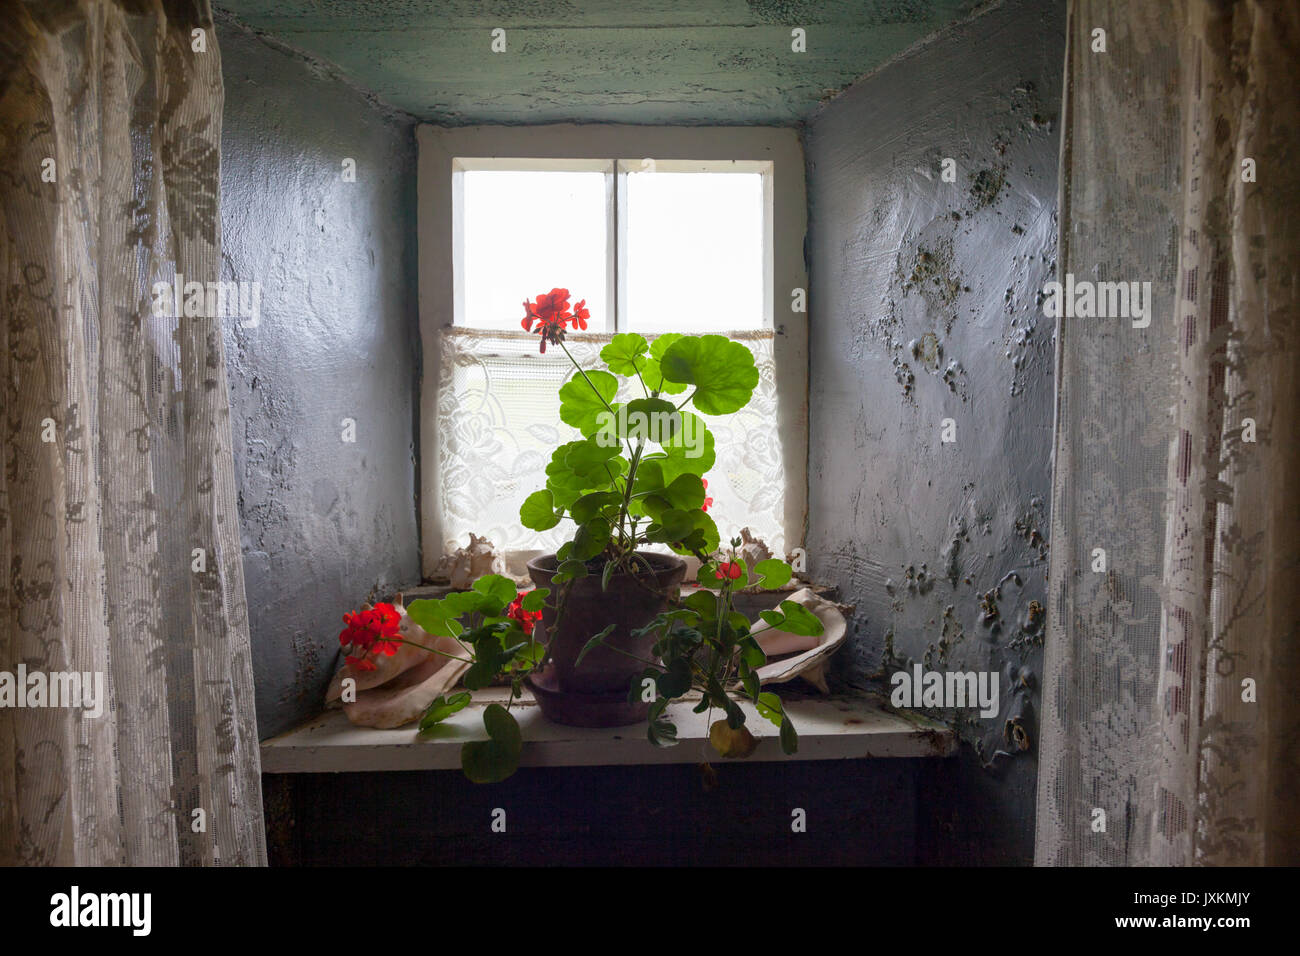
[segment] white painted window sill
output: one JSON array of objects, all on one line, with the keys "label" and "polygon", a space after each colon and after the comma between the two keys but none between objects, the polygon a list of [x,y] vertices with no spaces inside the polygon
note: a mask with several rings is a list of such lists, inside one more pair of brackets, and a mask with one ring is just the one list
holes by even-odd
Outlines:
[{"label": "white painted window sill", "polygon": [[[261,745],[263,773],[373,772],[460,769],[460,746],[470,740],[486,740],[481,711],[491,702],[505,700],[506,688],[493,688],[475,693],[475,702],[424,736],[419,735],[414,724],[404,728],[384,730],[351,726],[342,710],[330,711]],[[948,727],[918,715],[902,716],[882,710],[877,699],[869,696],[790,697],[783,699],[799,733],[799,752],[789,757],[781,752],[774,726],[758,715],[751,704],[743,701],[748,727],[761,741],[752,756],[736,762],[884,758],[946,757],[955,751],[955,737]],[[521,767],[566,767],[724,762],[708,746],[706,714],[693,714],[691,699],[676,702],[667,711],[679,730],[677,747],[657,748],[646,739],[644,724],[600,729],[565,727],[545,720],[528,694],[512,708],[524,736]]]}]

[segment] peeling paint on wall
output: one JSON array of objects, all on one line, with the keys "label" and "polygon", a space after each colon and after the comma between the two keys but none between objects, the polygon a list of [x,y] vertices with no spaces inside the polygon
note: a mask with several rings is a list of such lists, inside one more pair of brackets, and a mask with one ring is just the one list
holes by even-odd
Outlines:
[{"label": "peeling paint on wall", "polygon": [[[1038,291],[1051,276],[1056,250],[1057,137],[1052,103],[1059,101],[1065,4],[1012,0],[863,81],[812,117],[808,137],[812,281],[809,560],[814,578],[839,586],[844,600],[857,604],[850,643],[833,675],[842,685],[879,689],[891,669],[922,663],[926,669],[995,672],[1001,689],[998,715],[981,719],[977,710],[936,714],[953,721],[973,758],[970,772],[994,775],[1000,783],[986,788],[965,780],[952,789],[986,794],[985,806],[1008,844],[991,856],[1025,862],[1032,858],[1035,716],[1044,616],[1053,385],[1054,323],[1043,316]],[[956,807],[945,823],[956,833],[988,827],[971,806]],[[948,156],[956,162],[955,182],[945,181],[941,163]],[[955,426],[955,442],[941,440],[944,420]]]}]

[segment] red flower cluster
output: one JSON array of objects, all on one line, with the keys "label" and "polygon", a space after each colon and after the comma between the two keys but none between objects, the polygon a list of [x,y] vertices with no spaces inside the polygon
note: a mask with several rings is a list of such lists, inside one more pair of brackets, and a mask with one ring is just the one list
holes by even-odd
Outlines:
[{"label": "red flower cluster", "polygon": [[547,342],[558,344],[563,341],[567,325],[571,324],[574,329],[586,330],[590,312],[586,307],[585,300],[580,300],[570,311],[569,290],[561,288],[553,288],[551,292],[538,295],[536,302],[524,300],[525,316],[520,325],[527,331],[536,331],[541,337],[540,352],[545,354]]},{"label": "red flower cluster", "polygon": [[740,578],[742,571],[740,564],[734,561],[721,563],[715,572],[716,578],[720,580],[736,580]]},{"label": "red flower cluster", "polygon": [[373,671],[377,667],[366,655],[372,653],[391,656],[396,653],[402,640],[399,633],[400,615],[391,603],[378,603],[373,606],[342,616],[346,627],[339,635],[340,645],[361,651],[359,655],[346,657],[346,663],[358,671]]},{"label": "red flower cluster", "polygon": [[536,622],[542,618],[542,611],[527,611],[522,608],[522,600],[528,592],[518,591],[516,599],[508,606],[507,616],[518,621],[526,635],[531,636]]},{"label": "red flower cluster", "polygon": [[[701,510],[707,512],[709,508],[713,503],[713,498],[710,496],[706,496],[703,501]],[[702,479],[702,485],[707,493],[708,484],[707,479]]]}]

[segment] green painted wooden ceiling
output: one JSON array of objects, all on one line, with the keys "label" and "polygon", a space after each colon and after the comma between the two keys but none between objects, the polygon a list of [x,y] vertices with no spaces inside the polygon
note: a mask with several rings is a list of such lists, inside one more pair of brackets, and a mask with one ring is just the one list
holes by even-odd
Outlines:
[{"label": "green painted wooden ceiling", "polygon": [[[432,123],[455,124],[586,122],[795,125],[822,101],[917,41],[987,2],[980,0],[351,0],[214,0],[214,5],[256,31],[337,68],[345,76],[386,103]],[[807,52],[792,52],[792,29],[805,30]],[[504,29],[506,52],[492,53],[492,30]]]}]

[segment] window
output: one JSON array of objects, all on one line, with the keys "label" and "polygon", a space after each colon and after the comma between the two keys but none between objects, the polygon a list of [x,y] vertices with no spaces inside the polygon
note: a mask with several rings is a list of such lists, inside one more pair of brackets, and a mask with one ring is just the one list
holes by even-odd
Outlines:
[{"label": "window", "polygon": [[[455,325],[473,328],[517,328],[522,296],[545,291],[558,282],[586,300],[598,328],[611,332],[722,332],[770,327],[770,302],[766,301],[772,162],[554,159],[550,160],[455,157],[452,168]],[[690,309],[665,308],[667,295]]]},{"label": "window", "polygon": [[[507,552],[515,571],[532,554],[554,549],[566,537],[567,523],[541,535],[521,527],[518,505],[543,484],[551,450],[577,434],[559,421],[557,388],[573,371],[563,350],[539,354],[536,337],[521,330],[522,301],[559,284],[586,301],[592,316],[588,332],[568,334],[566,345],[580,365],[596,364],[600,349],[615,332],[634,331],[650,338],[667,331],[726,334],[752,348],[762,377],[754,398],[740,414],[708,423],[718,442],[718,462],[708,476],[714,516],[725,539],[747,526],[779,554],[801,543],[806,480],[806,328],[801,311],[774,318],[778,282],[788,311],[794,289],[803,287],[803,169],[796,136],[785,130],[695,130],[564,127],[446,129],[420,128],[421,323],[425,366],[421,404],[421,501],[426,573],[444,552],[465,544],[473,531]],[[779,233],[779,222],[791,222],[797,232]]]}]

